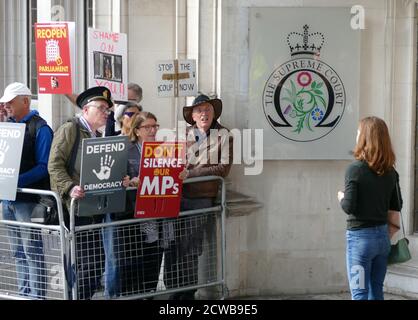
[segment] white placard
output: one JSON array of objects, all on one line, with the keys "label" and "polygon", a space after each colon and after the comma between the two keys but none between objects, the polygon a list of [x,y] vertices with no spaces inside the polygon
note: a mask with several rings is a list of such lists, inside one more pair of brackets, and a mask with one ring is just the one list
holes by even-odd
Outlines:
[{"label": "white placard", "polygon": [[88,28],[88,44],[89,78],[89,87],[100,86],[104,86],[110,89],[113,100],[121,100],[126,101],[128,96],[127,93],[128,80],[127,55],[127,35],[123,33],[118,33]]},{"label": "white placard", "polygon": [[196,75],[196,60],[166,60],[164,61],[158,61],[156,67],[157,93],[159,97],[195,96],[197,94]]},{"label": "white placard", "polygon": [[15,123],[1,122],[0,125],[0,200],[9,200],[14,201],[16,198],[17,187],[20,167],[23,144],[26,124],[20,123]]},{"label": "white placard", "polygon": [[360,31],[351,29],[350,22],[350,8],[251,8],[250,13],[250,108],[249,123],[251,128],[264,128],[264,159],[349,159],[353,156],[349,152],[354,148],[358,118],[360,42]]}]

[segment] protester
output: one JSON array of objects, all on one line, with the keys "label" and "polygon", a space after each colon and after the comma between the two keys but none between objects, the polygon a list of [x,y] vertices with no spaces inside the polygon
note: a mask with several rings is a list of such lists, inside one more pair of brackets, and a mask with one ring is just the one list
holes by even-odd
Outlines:
[{"label": "protester", "polygon": [[[121,259],[118,258],[123,236],[119,236],[114,226],[108,226],[103,229],[103,237],[105,256],[105,272],[104,277],[105,281],[105,297],[109,298],[119,296],[121,292],[120,285],[120,267]],[[120,106],[124,107],[119,110],[121,114],[117,118],[121,128],[121,135],[128,135],[130,131],[132,119],[136,114],[140,113],[140,109],[137,104],[134,104],[130,102],[127,102]],[[120,218],[122,215],[119,213],[106,214],[105,222],[109,223]],[[132,211],[130,215],[132,218]]]},{"label": "protester", "polygon": [[[9,122],[25,123],[26,126],[20,165],[18,183],[18,188],[49,189],[49,181],[47,165],[53,134],[52,130],[36,110],[30,110],[31,98],[31,91],[27,86],[21,83],[16,82],[7,86],[0,101],[9,117]],[[42,238],[39,230],[14,226],[8,228],[8,238],[13,256],[16,260],[16,269],[19,294],[33,298],[44,299],[46,294],[47,277],[44,258]],[[33,195],[18,193],[15,201],[2,201],[3,219],[21,222],[30,223],[32,211],[38,198]]]},{"label": "protester", "polygon": [[[121,275],[120,280],[123,293],[124,292],[133,294],[138,293],[147,293],[156,289],[158,281],[163,253],[158,244],[159,236],[159,232],[158,221],[152,220],[139,224],[139,231],[131,232],[124,235],[120,235],[119,240],[122,236],[124,243],[121,247],[125,249],[119,253],[118,261],[121,266]],[[157,123],[157,118],[151,113],[141,113],[133,116],[129,136],[130,143],[128,149],[128,174],[131,178],[130,185],[137,187],[142,149],[142,142],[155,141],[155,137],[159,127]],[[127,215],[123,218],[133,218],[135,208],[136,196],[136,191],[131,191],[128,193],[127,206]]]},{"label": "protester", "polygon": [[116,108],[114,115],[114,117],[116,121],[115,125],[117,125],[120,129],[120,131],[114,131],[114,134],[117,135],[121,134],[124,135],[128,135],[130,127],[131,118],[136,114],[140,113],[142,111],[142,107],[135,103],[129,101],[127,102],[123,102],[119,104]]},{"label": "protester", "polygon": [[5,108],[5,104],[4,103],[0,103],[0,122],[6,122],[8,119],[7,112]]},{"label": "protester", "polygon": [[[85,195],[80,183],[81,148],[83,139],[101,136],[97,130],[105,124],[109,113],[109,109],[113,104],[110,91],[104,87],[93,87],[80,94],[76,101],[77,105],[82,111],[81,116],[73,118],[60,127],[55,134],[52,145],[48,166],[51,182],[51,188],[59,194],[67,209],[70,209],[71,198],[82,199]],[[99,232],[82,232],[77,240],[77,275],[78,299],[90,299],[99,286],[103,268],[103,261],[102,240]],[[100,215],[89,217],[76,217],[75,221],[76,225],[86,225],[101,222],[104,217]]]},{"label": "protester", "polygon": [[[115,112],[111,110],[107,119],[105,130],[105,136],[114,136],[120,134],[120,128],[115,128],[115,120],[119,121],[118,119],[123,113],[122,109],[128,104],[122,102],[115,106]],[[143,107],[139,104],[141,103],[143,96],[143,90],[138,84],[134,83],[128,83],[128,101],[130,104],[130,106],[136,105],[141,112]],[[64,95],[74,104],[76,104],[77,95],[75,93],[70,95]]]},{"label": "protester", "polygon": [[128,101],[136,104],[142,109],[140,102],[142,101],[143,97],[143,91],[141,87],[138,84],[134,83],[129,83],[128,86]]},{"label": "protester", "polygon": [[[203,176],[216,176],[227,177],[232,164],[233,148],[232,138],[226,128],[220,125],[217,121],[222,112],[222,101],[218,99],[211,99],[205,95],[201,94],[194,99],[192,106],[183,107],[183,115],[186,122],[191,125],[187,130],[187,163],[186,170],[181,174],[181,178],[187,178]],[[175,288],[196,285],[198,281],[198,258],[202,252],[203,232],[206,221],[206,216],[195,215],[177,218],[175,225],[176,235],[165,255],[165,276],[164,280],[167,288]],[[212,207],[218,192],[219,185],[217,181],[184,184],[181,202],[181,211],[192,210]],[[169,298],[177,300],[189,300],[194,299],[195,289],[174,294]]]},{"label": "protester", "polygon": [[128,105],[132,107],[136,106],[140,112],[141,111],[144,110],[140,104],[142,100],[142,88],[138,84],[132,83],[128,83],[128,103],[121,102],[120,104],[115,106],[115,111],[112,119],[108,120],[106,127],[106,136],[114,135],[118,135],[122,127],[121,120],[120,119],[123,114],[126,110],[126,106]]},{"label": "protester", "polygon": [[347,245],[346,258],[348,279],[353,300],[383,300],[383,284],[387,268],[387,261],[390,248],[390,242],[387,223],[389,210],[401,211],[402,199],[398,199],[396,184],[399,183],[399,177],[394,168],[395,158],[387,126],[384,121],[376,117],[366,117],[360,121],[357,134],[356,146],[354,150],[355,161],[347,168],[345,176],[345,192],[339,191],[337,196],[342,208],[347,214],[347,228],[346,237]]}]

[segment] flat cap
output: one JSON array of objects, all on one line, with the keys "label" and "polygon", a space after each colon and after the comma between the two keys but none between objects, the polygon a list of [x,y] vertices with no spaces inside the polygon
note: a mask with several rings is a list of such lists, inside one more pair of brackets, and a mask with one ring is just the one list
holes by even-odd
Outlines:
[{"label": "flat cap", "polygon": [[96,86],[98,87],[93,87],[86,90],[80,94],[77,98],[76,103],[78,107],[82,109],[85,105],[92,101],[103,100],[107,102],[110,109],[113,105],[113,103],[111,99],[111,93],[109,89],[103,86]]}]

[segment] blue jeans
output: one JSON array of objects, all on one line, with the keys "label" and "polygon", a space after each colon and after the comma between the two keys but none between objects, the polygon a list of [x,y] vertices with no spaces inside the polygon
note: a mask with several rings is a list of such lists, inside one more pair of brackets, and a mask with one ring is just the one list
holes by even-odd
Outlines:
[{"label": "blue jeans", "polygon": [[[40,230],[21,227],[8,226],[8,237],[11,251],[13,256],[16,260],[16,271],[19,294],[23,296],[28,296],[40,299],[44,299],[46,294],[47,277],[44,258],[42,236]],[[31,213],[36,203],[14,201],[16,202],[3,201],[2,205],[3,209],[3,216],[4,220],[8,220],[22,222],[31,222]]]},{"label": "blue jeans", "polygon": [[388,234],[388,225],[384,225],[354,230],[347,230],[346,234],[347,248],[346,255],[347,271],[351,294],[353,300],[383,300],[383,284],[387,269],[387,260],[390,249],[390,240]]},{"label": "blue jeans", "polygon": [[[118,258],[115,249],[118,250],[119,245],[118,244],[117,229],[113,226],[109,226],[102,229],[103,244],[104,248],[105,256],[105,271],[104,275],[105,289],[105,297],[108,298],[115,297],[120,295],[120,273],[118,263]],[[113,221],[111,217],[111,214],[107,214],[104,219],[104,223],[109,223]]]}]

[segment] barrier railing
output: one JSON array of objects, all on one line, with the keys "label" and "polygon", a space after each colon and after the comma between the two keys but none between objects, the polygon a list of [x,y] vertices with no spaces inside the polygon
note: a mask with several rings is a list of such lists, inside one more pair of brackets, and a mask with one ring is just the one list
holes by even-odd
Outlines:
[{"label": "barrier railing", "polygon": [[[220,180],[220,203],[209,208],[181,212],[178,219],[131,219],[82,225],[76,225],[76,200],[71,201],[70,214],[71,266],[75,279],[72,291],[72,299],[132,299],[147,298],[159,295],[170,294],[218,285],[222,285],[222,297],[225,297],[225,186],[223,178],[215,176],[187,179],[184,184],[190,183]],[[105,270],[111,274],[105,274],[102,280],[100,276],[108,263],[114,264]],[[102,244],[108,240],[109,236],[114,240],[106,245]],[[221,243],[218,245],[217,229],[219,230]],[[206,238],[198,238],[205,231]],[[202,253],[206,255],[205,260],[201,259]],[[137,189],[130,188],[128,191]]]},{"label": "barrier railing", "polygon": [[[60,225],[48,225],[7,220],[0,220],[0,298],[15,299],[70,299],[78,300],[93,299],[144,299],[159,295],[170,294],[216,286],[221,286],[223,299],[225,295],[225,210],[226,192],[223,178],[215,176],[186,179],[184,184],[218,180],[220,184],[220,201],[212,207],[181,212],[177,219],[129,219],[113,221],[105,220],[91,224],[78,225],[80,221],[75,214],[77,201],[72,200],[70,208],[70,223],[68,229],[64,222],[64,213],[61,200],[56,192],[28,189],[18,189],[19,193],[53,196],[57,204]],[[22,291],[26,280],[40,288],[36,295]],[[17,245],[22,236],[32,241],[27,252]],[[36,276],[27,269],[22,269],[26,259],[35,266],[33,270],[41,270]]]},{"label": "barrier railing", "polygon": [[[16,221],[14,212],[5,218],[6,212],[2,212],[4,220],[0,220],[0,298],[15,299],[50,299],[67,300],[69,296],[68,285],[66,279],[66,267],[69,250],[66,245],[69,232],[64,223],[62,202],[57,193],[51,191],[28,189],[17,189],[17,193],[50,196],[56,200],[59,219],[59,225],[47,225],[35,223]],[[10,202],[4,201],[2,205],[6,206]],[[25,215],[30,219],[30,213]]]}]

